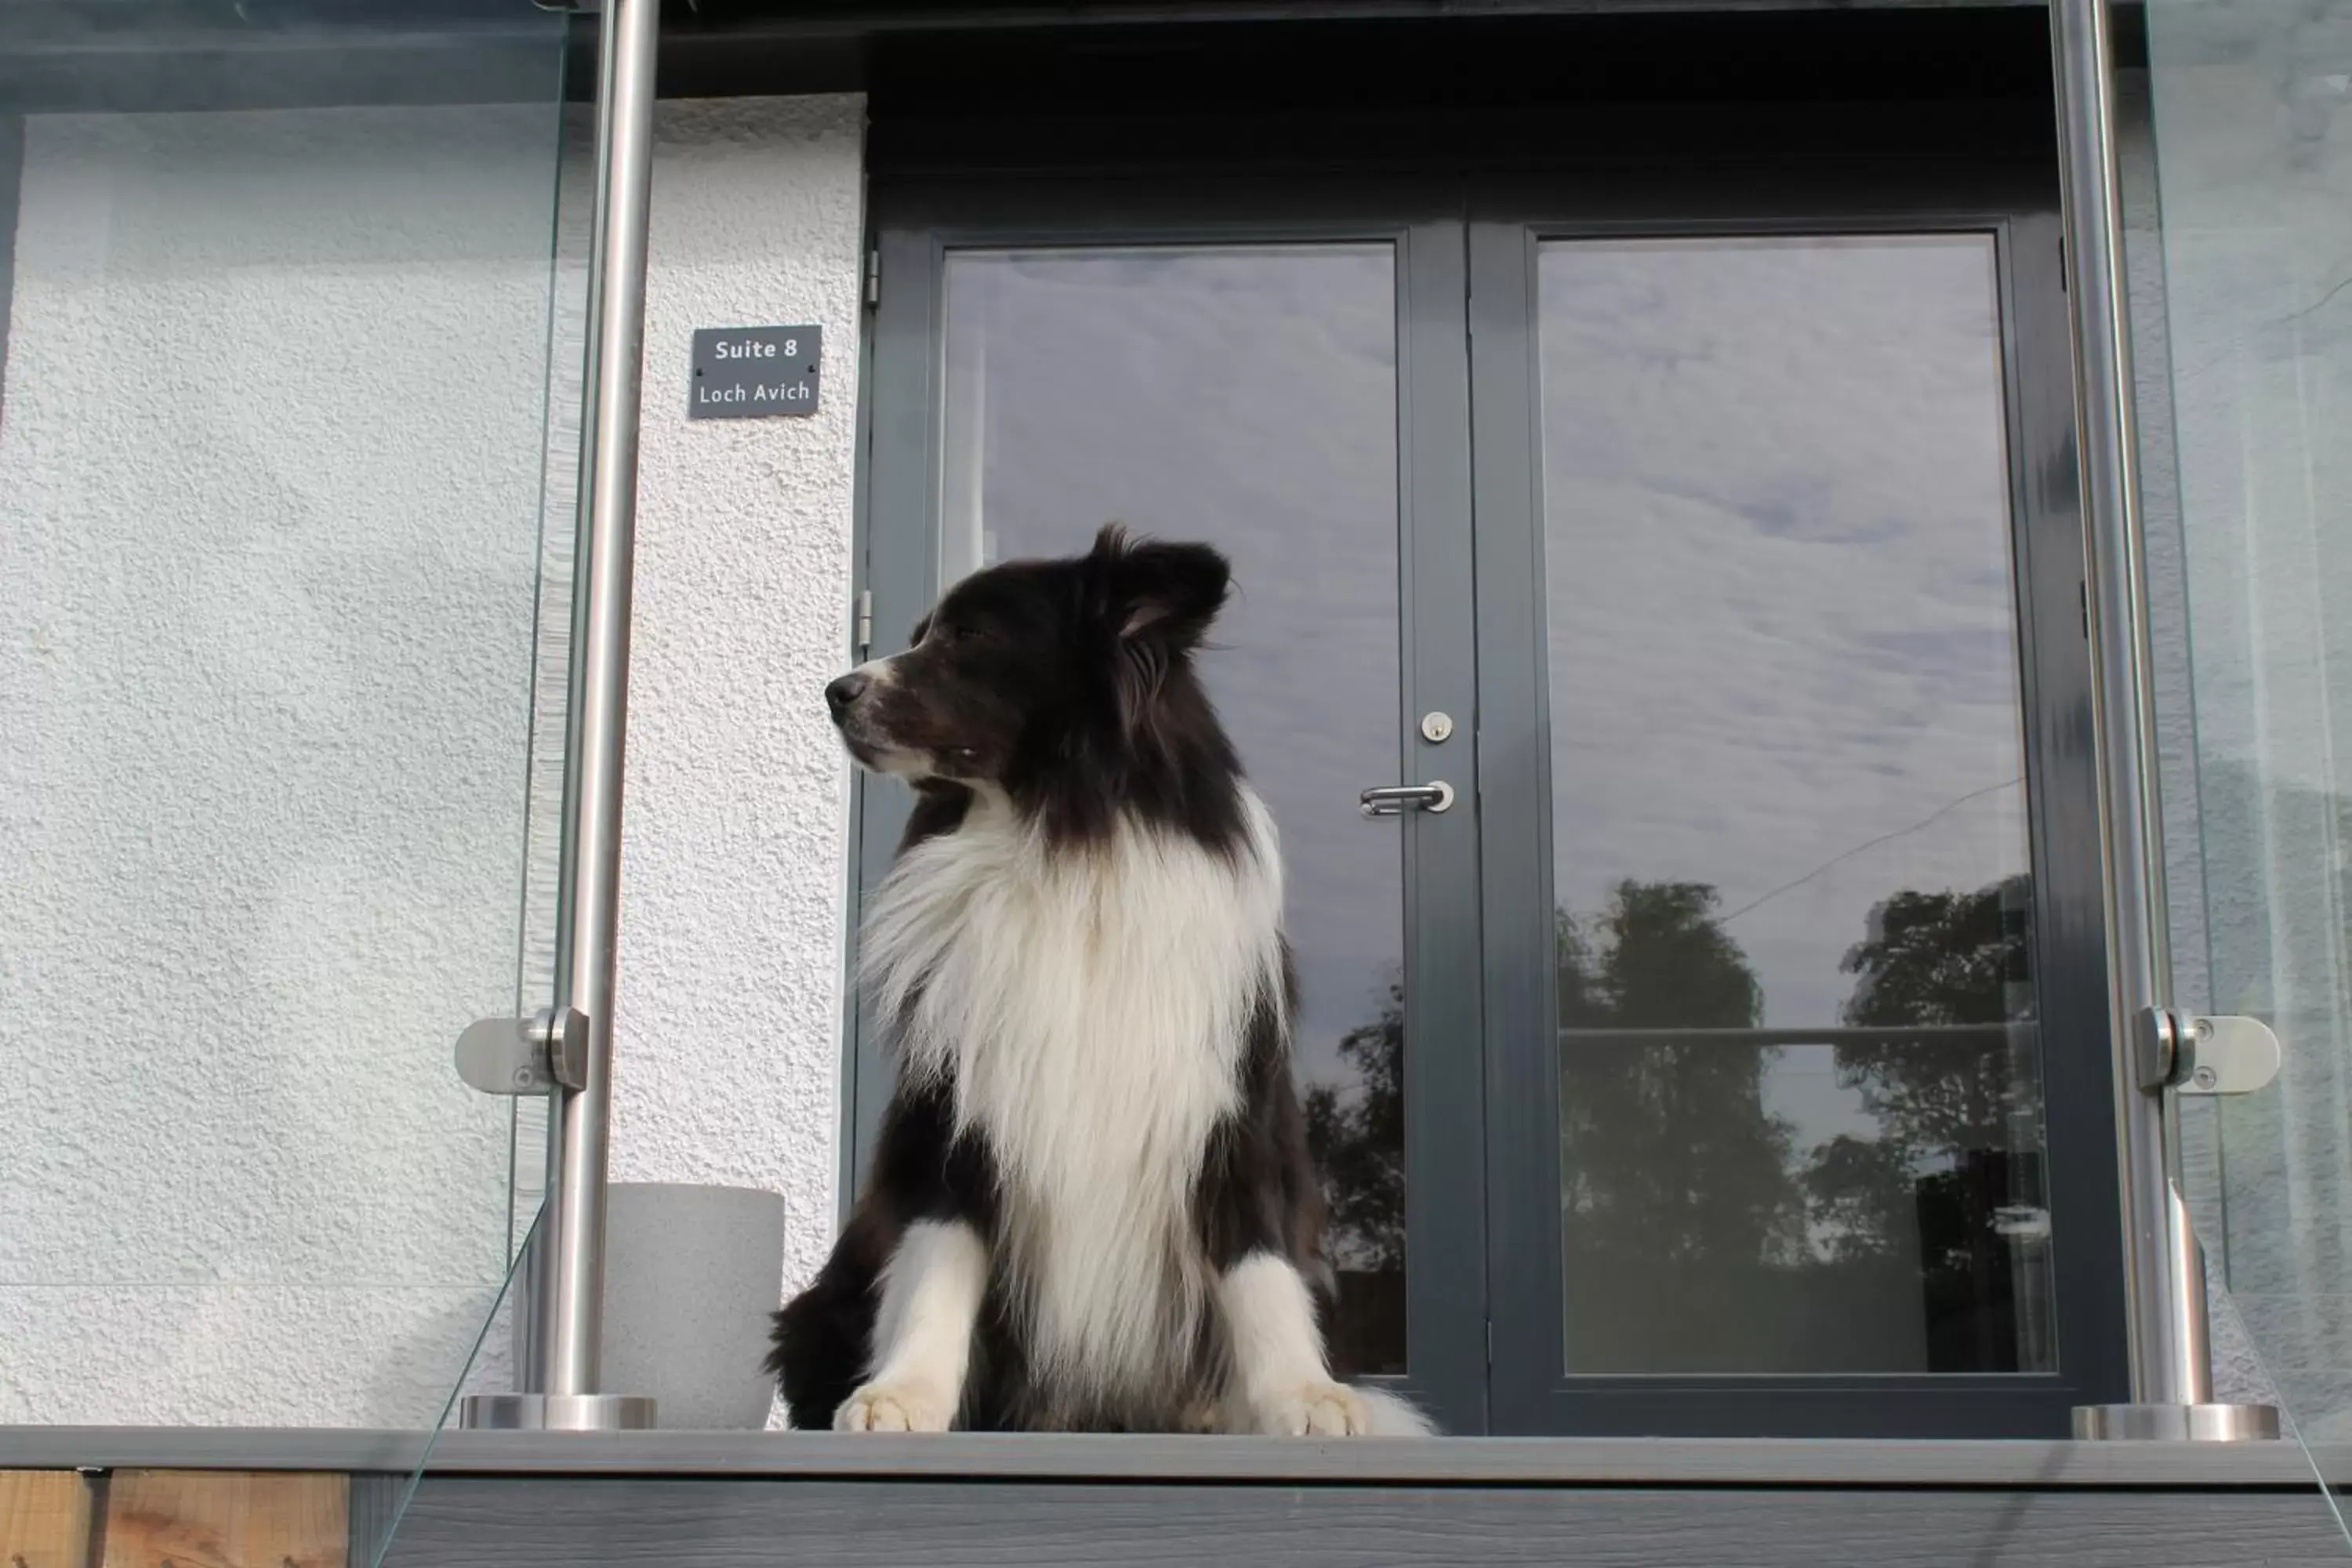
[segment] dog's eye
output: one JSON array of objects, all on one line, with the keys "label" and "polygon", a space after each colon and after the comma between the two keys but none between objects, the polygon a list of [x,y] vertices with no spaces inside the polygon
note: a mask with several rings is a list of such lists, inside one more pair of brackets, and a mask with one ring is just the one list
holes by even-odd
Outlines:
[{"label": "dog's eye", "polygon": [[939,626],[935,633],[949,646],[968,646],[986,641],[986,634],[981,627],[960,624]]}]

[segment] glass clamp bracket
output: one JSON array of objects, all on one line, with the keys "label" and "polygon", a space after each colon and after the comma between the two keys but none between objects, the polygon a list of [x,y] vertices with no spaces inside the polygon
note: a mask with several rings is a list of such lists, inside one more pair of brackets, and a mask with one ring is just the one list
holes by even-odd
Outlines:
[{"label": "glass clamp bracket", "polygon": [[586,1087],[589,1023],[583,1013],[570,1008],[541,1010],[528,1018],[501,1017],[478,1021],[461,1033],[454,1055],[458,1077],[476,1090],[491,1095],[516,1097],[547,1092],[557,1088],[577,1090]]},{"label": "glass clamp bracket", "polygon": [[2142,1089],[2156,1094],[2169,1088],[2185,1097],[2240,1096],[2263,1089],[2274,1080],[2283,1065],[2283,1047],[2275,1033],[2261,1019],[2242,1016],[2204,1016],[2150,1007],[2142,1010],[2136,1020],[2135,1046]]}]

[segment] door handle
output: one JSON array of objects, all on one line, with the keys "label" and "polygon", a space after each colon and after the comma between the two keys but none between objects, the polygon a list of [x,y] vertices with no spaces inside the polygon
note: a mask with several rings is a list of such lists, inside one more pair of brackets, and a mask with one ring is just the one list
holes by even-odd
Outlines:
[{"label": "door handle", "polygon": [[1423,784],[1380,786],[1364,789],[1360,795],[1360,810],[1365,817],[1402,816],[1413,809],[1443,814],[1454,803],[1455,792],[1451,784],[1442,781]]}]

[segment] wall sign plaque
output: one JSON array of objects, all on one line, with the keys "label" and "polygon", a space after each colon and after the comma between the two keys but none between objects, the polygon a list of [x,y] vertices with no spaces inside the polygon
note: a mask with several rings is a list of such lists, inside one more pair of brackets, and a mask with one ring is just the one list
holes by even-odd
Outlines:
[{"label": "wall sign plaque", "polygon": [[823,329],[815,325],[697,329],[692,339],[688,416],[693,419],[810,416],[818,410]]}]

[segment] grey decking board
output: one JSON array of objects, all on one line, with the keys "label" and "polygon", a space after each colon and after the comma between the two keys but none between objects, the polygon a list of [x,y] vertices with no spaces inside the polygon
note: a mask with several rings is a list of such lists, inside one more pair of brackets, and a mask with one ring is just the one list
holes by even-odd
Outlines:
[{"label": "grey decking board", "polygon": [[[1300,1485],[2052,1488],[2310,1488],[2310,1464],[2293,1444],[2216,1446],[2042,1442],[1904,1442],[1460,1438],[1417,1442],[1126,1437],[903,1437],[735,1432],[588,1435],[448,1432],[434,1445],[427,1468],[435,1475],[689,1476],[819,1480],[893,1478],[929,1481],[1189,1481]],[[423,1434],[335,1430],[18,1427],[0,1427],[0,1468],[87,1466],[405,1471],[425,1457]],[[2352,1448],[2324,1448],[2318,1458],[2330,1476],[2352,1479]]]},{"label": "grey decking board", "polygon": [[1106,1562],[1140,1568],[1194,1563],[1396,1565],[1561,1563],[1650,1568],[1731,1562],[1768,1568],[1863,1563],[1892,1568],[1968,1563],[1979,1568],[2173,1568],[2173,1564],[2340,1564],[2347,1551],[2317,1498],[2258,1492],[2196,1495],[2073,1491],[1546,1490],[1459,1489],[936,1485],[627,1480],[586,1487],[523,1479],[432,1478],[420,1489],[389,1554],[386,1568],[586,1568],[646,1562],[679,1568],[750,1568],[754,1563],[854,1562],[875,1568],[1034,1568],[1041,1564]]}]

